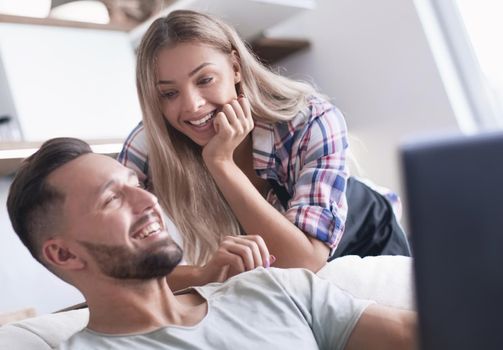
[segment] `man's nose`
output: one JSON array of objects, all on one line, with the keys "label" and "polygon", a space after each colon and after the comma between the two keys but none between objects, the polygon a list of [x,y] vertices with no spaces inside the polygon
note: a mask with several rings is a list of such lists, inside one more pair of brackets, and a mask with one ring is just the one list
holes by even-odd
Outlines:
[{"label": "man's nose", "polygon": [[135,214],[140,214],[144,212],[149,209],[153,208],[158,202],[158,200],[156,196],[144,189],[137,187],[133,187],[130,192],[131,200],[131,205]]}]

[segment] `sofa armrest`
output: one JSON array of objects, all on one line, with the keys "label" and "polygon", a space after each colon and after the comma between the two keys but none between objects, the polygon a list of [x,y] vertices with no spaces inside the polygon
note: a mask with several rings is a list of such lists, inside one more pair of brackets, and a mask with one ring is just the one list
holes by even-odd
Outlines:
[{"label": "sofa armrest", "polygon": [[81,330],[87,325],[89,316],[88,309],[81,309],[45,315],[10,323],[4,326],[0,327],[0,349],[24,349],[28,350],[43,349],[51,349],[56,347],[63,341],[67,339],[72,335]]}]

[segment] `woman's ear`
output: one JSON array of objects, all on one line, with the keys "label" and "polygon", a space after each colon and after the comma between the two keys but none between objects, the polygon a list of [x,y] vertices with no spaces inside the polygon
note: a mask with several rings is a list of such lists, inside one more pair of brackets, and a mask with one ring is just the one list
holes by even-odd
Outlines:
[{"label": "woman's ear", "polygon": [[83,268],[85,264],[65,241],[63,238],[56,237],[45,241],[42,247],[42,251],[43,259],[47,262],[54,267],[58,269],[71,270],[77,270]]},{"label": "woman's ear", "polygon": [[231,55],[231,59],[234,75],[234,84],[237,84],[241,82],[241,63],[239,55],[237,51],[236,50],[232,50]]}]

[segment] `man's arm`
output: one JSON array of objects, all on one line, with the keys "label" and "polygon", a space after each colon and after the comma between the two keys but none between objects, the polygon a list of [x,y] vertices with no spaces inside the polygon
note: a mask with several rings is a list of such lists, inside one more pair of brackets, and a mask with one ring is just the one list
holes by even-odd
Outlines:
[{"label": "man's arm", "polygon": [[349,350],[367,349],[371,350],[402,350],[417,349],[417,317],[415,312],[386,307],[381,305],[373,304],[366,308],[353,330],[344,349]]},{"label": "man's arm", "polygon": [[355,298],[332,283],[302,269],[271,269],[271,273],[284,287],[285,291],[293,301],[311,328],[319,347],[324,349],[369,350],[403,350],[416,349],[416,312],[379,305],[370,300]]}]

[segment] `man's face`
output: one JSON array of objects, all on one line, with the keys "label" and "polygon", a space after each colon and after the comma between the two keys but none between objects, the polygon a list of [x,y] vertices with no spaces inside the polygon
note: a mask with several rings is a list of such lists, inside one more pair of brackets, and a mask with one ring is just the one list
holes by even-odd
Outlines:
[{"label": "man's face", "polygon": [[90,268],[95,267],[108,277],[123,279],[147,279],[166,276],[181,260],[182,252],[179,246],[171,239],[166,231],[159,204],[155,196],[141,188],[135,173],[109,157],[96,154],[86,154],[66,164],[49,175],[49,183],[65,194],[63,210],[63,236]]}]

